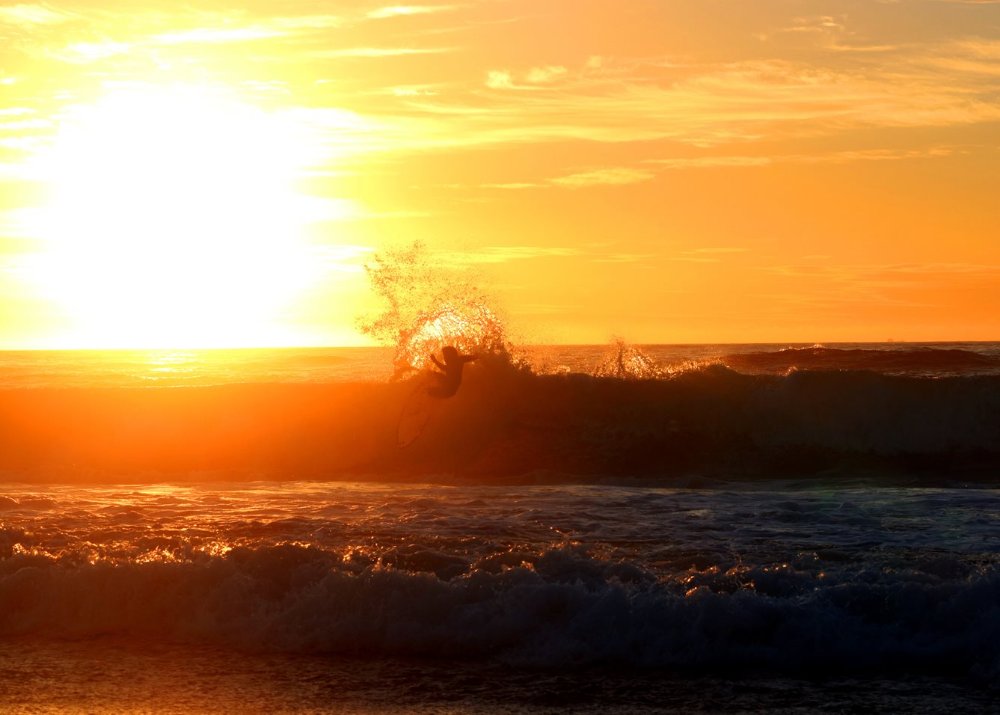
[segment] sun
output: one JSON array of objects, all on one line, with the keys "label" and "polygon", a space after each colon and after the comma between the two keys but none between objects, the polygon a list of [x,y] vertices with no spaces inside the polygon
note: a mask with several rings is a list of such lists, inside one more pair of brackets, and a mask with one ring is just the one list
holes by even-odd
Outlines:
[{"label": "sun", "polygon": [[316,279],[304,237],[304,227],[312,218],[317,201],[296,191],[296,182],[309,158],[309,139],[304,129],[215,87],[133,87],[109,93],[93,104],[75,108],[63,121],[51,148],[39,158],[37,167],[47,191],[47,200],[31,217],[33,231],[42,238],[45,247],[34,274],[42,290],[66,316],[68,341],[87,347],[218,347],[283,344],[290,339],[281,315]]}]

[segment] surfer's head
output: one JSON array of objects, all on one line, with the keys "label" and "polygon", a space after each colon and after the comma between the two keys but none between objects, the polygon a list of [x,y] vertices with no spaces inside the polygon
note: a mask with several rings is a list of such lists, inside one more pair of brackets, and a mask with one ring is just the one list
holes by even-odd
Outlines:
[{"label": "surfer's head", "polygon": [[449,345],[442,348],[442,354],[446,363],[453,364],[460,361],[460,355],[458,351],[455,347]]}]

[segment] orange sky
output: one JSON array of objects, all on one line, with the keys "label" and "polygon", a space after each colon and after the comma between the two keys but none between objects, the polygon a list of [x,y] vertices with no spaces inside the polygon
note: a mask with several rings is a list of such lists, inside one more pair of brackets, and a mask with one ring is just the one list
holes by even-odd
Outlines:
[{"label": "orange sky", "polygon": [[515,338],[527,342],[604,342],[613,334],[634,342],[1000,340],[1000,2],[988,0],[675,0],[508,0],[393,6],[370,2],[251,1],[234,11],[228,3],[75,2],[0,3],[0,347],[309,344],[359,344],[356,317],[374,308],[362,267],[380,249],[422,241],[441,261],[472,272],[506,314]]}]

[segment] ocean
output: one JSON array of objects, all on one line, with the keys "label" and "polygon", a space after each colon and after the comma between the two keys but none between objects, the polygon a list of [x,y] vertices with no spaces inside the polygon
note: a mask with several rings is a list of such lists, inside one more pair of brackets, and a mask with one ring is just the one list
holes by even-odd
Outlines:
[{"label": "ocean", "polygon": [[427,376],[417,371],[394,374],[392,350],[381,348],[210,351],[0,352],[0,709],[4,712],[315,712],[376,713],[737,712],[996,712],[1000,673],[1000,343],[632,346],[539,346],[480,356],[451,400],[427,398]]}]

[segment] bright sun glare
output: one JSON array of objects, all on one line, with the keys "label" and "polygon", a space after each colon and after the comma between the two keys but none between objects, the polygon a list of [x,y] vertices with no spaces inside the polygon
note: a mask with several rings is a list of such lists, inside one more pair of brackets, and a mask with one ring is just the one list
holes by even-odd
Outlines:
[{"label": "bright sun glare", "polygon": [[280,313],[314,280],[303,232],[315,202],[295,191],[296,178],[309,156],[309,141],[300,127],[210,87],[161,87],[120,90],[76,111],[64,121],[51,150],[39,159],[38,167],[48,188],[48,202],[29,219],[47,247],[34,272],[42,290],[66,312],[71,341],[88,346],[218,346],[283,343]]}]

